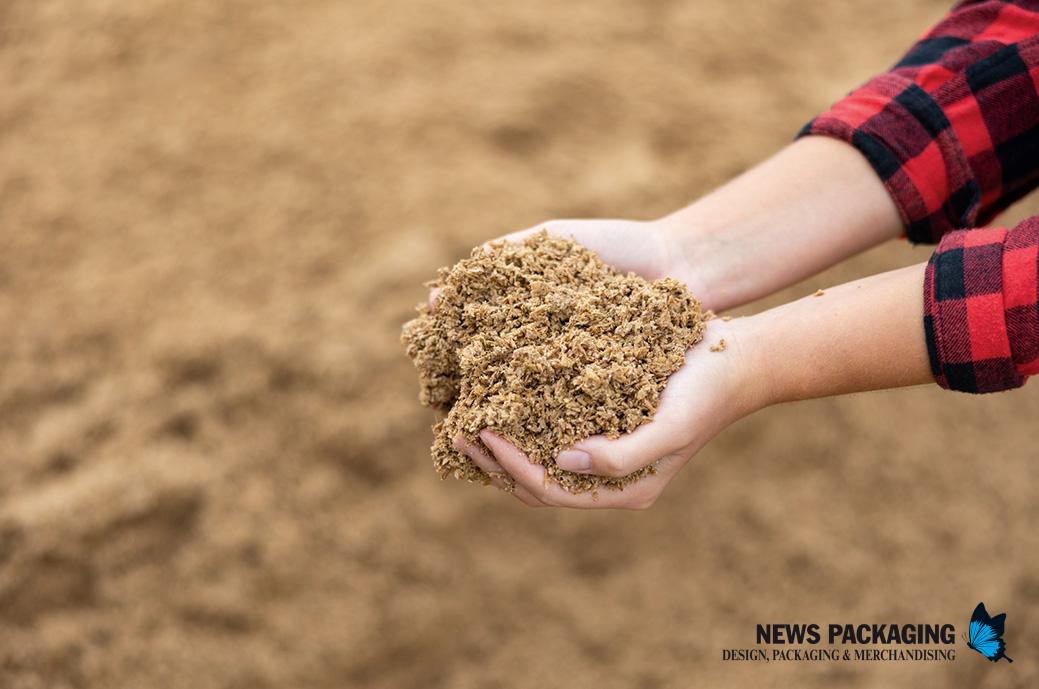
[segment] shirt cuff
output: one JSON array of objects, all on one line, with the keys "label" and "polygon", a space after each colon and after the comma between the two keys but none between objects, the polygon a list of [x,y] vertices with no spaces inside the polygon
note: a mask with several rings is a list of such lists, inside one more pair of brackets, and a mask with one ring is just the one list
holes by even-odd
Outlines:
[{"label": "shirt cuff", "polygon": [[806,125],[797,136],[824,135],[843,140],[858,149],[870,163],[891,195],[905,224],[907,238],[916,243],[935,243],[949,231],[974,225],[978,216],[981,196],[972,169],[955,130],[943,110],[928,92],[906,77],[889,73],[874,78]]},{"label": "shirt cuff", "polygon": [[[938,384],[947,389],[975,393],[984,393],[1012,389],[1022,385],[1031,371],[1026,361],[1036,344],[1035,255],[1032,243],[1032,264],[1022,272],[1020,264],[1024,256],[1009,238],[1005,227],[953,231],[945,235],[927,265],[924,286],[924,325],[932,372]],[[1031,274],[1031,323],[1022,322],[1015,304],[1015,291],[1028,292],[1016,284],[1024,274]]]}]

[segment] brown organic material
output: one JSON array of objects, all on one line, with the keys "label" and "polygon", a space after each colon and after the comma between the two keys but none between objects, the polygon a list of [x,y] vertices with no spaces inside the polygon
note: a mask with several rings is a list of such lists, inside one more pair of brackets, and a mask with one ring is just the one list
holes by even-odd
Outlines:
[{"label": "brown organic material", "polygon": [[621,487],[652,471],[652,466],[619,479],[581,475],[559,469],[554,460],[559,451],[586,437],[601,434],[616,438],[650,419],[669,376],[683,364],[686,351],[703,337],[705,322],[698,303],[678,281],[669,278],[650,282],[632,274],[620,275],[587,248],[542,232],[519,244],[497,243],[473,251],[471,257],[440,273],[435,285],[440,288],[435,313],[422,305],[419,316],[405,325],[402,340],[420,375],[420,402],[447,414],[434,428],[433,458],[436,469],[444,476],[486,481],[485,474],[451,443],[460,434],[474,443],[481,428],[496,430],[524,450],[532,461],[545,466],[548,477],[574,493],[602,486]]}]

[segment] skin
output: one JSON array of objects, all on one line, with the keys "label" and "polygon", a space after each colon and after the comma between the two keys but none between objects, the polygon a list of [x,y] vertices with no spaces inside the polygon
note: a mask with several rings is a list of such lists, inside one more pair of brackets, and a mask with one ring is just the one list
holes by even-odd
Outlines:
[{"label": "skin", "polygon": [[[931,382],[923,329],[922,287],[925,263],[827,289],[822,296],[810,296],[750,317],[709,321],[704,343],[688,351],[685,363],[669,380],[653,420],[614,441],[601,436],[586,438],[556,457],[560,467],[581,473],[621,477],[656,461],[656,473],[624,488],[573,495],[546,479],[544,469],[507,440],[486,429],[480,434],[492,457],[458,437],[455,445],[492,477],[492,482],[529,506],[642,509],[652,505],[668,483],[706,443],[729,424],[764,407],[790,401]],[[836,140],[810,137],[802,139],[692,205],[656,221],[600,220],[557,220],[504,237],[514,241],[540,229],[571,238],[597,252],[605,262],[650,279],[671,276],[683,281],[707,308],[720,311],[766,296],[870,247],[897,236],[904,230],[895,205],[872,169],[856,150]],[[725,339],[725,351],[711,351],[709,346]]]}]

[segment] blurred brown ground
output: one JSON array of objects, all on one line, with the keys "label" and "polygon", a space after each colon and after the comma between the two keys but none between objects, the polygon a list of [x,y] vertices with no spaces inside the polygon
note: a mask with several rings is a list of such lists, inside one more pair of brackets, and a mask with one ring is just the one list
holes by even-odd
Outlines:
[{"label": "blurred brown ground", "polygon": [[[416,376],[397,344],[399,327],[425,293],[421,283],[485,238],[558,216],[654,217],[672,210],[781,147],[808,117],[896,58],[946,7],[946,2],[642,1],[256,2],[7,0],[0,11],[0,687],[744,687],[1035,686],[1039,628],[1036,435],[1039,383],[1006,395],[970,398],[928,387],[768,409],[730,429],[696,459],[649,513],[532,512],[492,490],[437,479],[428,460],[430,414],[416,403]],[[723,664],[720,649],[752,646],[758,622],[965,622],[982,598],[993,612],[1007,610],[1011,666],[992,667],[960,644],[956,663]],[[784,300],[859,275],[926,259],[930,250],[894,242],[777,297]]]}]

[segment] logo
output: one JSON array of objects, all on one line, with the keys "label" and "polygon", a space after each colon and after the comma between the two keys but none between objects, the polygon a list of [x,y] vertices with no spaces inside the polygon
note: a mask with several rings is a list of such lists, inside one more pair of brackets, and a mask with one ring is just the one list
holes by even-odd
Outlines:
[{"label": "logo", "polygon": [[[901,620],[878,622],[857,620],[833,622],[828,624],[816,622],[773,622],[756,624],[756,646],[721,648],[721,661],[770,663],[775,662],[835,663],[852,662],[953,662],[957,660],[957,630],[954,624],[947,622]],[[983,602],[978,602],[970,619],[968,632],[963,635],[967,646],[994,663],[1002,659],[1012,664],[1013,659],[1006,655],[1006,644],[1004,640],[1006,613],[990,616]]]},{"label": "logo", "polygon": [[1013,660],[1004,653],[1006,645],[1003,638],[1006,613],[1002,613],[994,617],[990,617],[983,602],[979,602],[972,615],[969,626],[969,636],[966,640],[968,647],[976,651],[992,662],[996,662],[1002,658],[1011,664]]}]

